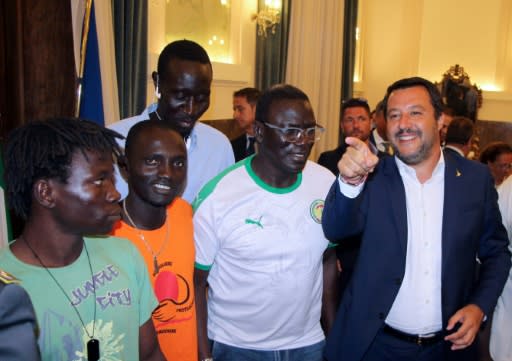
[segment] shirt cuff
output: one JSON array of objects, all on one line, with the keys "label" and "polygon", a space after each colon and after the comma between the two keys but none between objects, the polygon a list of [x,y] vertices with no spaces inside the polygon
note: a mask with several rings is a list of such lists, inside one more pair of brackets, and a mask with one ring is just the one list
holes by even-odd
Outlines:
[{"label": "shirt cuff", "polygon": [[340,192],[345,196],[352,199],[357,197],[361,192],[364,186],[365,182],[365,181],[362,182],[357,185],[353,185],[346,183],[342,180],[341,176],[338,176],[338,181]]}]

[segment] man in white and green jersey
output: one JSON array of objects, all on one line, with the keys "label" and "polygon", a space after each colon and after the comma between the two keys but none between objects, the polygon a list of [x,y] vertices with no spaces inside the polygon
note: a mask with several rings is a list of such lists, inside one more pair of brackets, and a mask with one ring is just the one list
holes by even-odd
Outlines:
[{"label": "man in white and green jersey", "polygon": [[196,265],[195,280],[200,360],[264,360],[317,361],[321,361],[324,343],[324,333],[330,328],[336,309],[336,256],[322,232],[321,221],[324,199],[335,177],[329,170],[307,160],[314,142],[322,129],[317,125],[308,97],[300,90],[290,85],[279,85],[266,91],[259,100],[256,109],[255,136],[259,145],[257,154],[236,163],[208,183],[199,194],[194,204],[194,218],[196,253]]}]

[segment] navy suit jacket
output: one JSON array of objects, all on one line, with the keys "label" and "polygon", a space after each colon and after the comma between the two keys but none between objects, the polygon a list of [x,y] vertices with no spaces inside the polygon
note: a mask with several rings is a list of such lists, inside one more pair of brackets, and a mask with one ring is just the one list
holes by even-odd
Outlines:
[{"label": "navy suit jacket", "polygon": [[461,157],[465,158],[464,156],[454,150],[450,148],[444,148],[444,152],[447,154],[453,155],[455,157]]},{"label": "navy suit jacket", "polygon": [[236,138],[231,141],[231,143],[233,150],[235,158],[235,162],[237,162],[253,154],[251,151],[251,153],[247,151],[247,137],[245,133],[243,133],[243,134]]},{"label": "navy suit jacket", "polygon": [[243,134],[236,138],[231,141],[231,146],[232,144],[233,151],[235,158],[235,162],[237,162],[242,159],[246,158],[246,142],[247,142],[245,133],[243,133]]},{"label": "navy suit jacket", "polygon": [[[363,235],[359,257],[352,278],[345,293],[333,327],[328,337],[325,354],[327,361],[360,361],[377,333],[381,329],[398,292],[404,275],[407,243],[407,219],[405,191],[394,157],[383,157],[368,179],[361,194],[354,199],[347,198],[340,192],[337,180],[333,185],[326,199],[322,220],[324,232],[327,238],[334,241],[358,234]],[[442,237],[442,306],[443,328],[447,325],[448,319],[459,309],[471,303],[477,305],[490,317],[507,278],[510,267],[510,255],[507,248],[508,241],[506,232],[502,224],[497,202],[497,195],[491,175],[485,165],[445,153],[445,180]],[[446,360],[469,360],[472,347],[462,351],[450,352],[446,341]],[[482,263],[477,284],[474,276],[476,264],[475,259],[477,255]]]},{"label": "navy suit jacket", "polygon": [[[343,271],[340,275],[339,280],[339,288],[340,296],[342,296],[352,275],[352,271],[354,267],[358,257],[361,239],[358,235],[354,237],[350,237],[343,240],[336,249],[337,256],[341,264]],[[329,169],[336,177],[339,173],[337,164],[345,152],[348,146],[344,141],[342,144],[333,150],[322,152],[317,163]],[[378,156],[379,158],[388,156],[388,154],[383,152],[378,151]],[[373,131],[372,133],[371,132],[373,138]]]}]

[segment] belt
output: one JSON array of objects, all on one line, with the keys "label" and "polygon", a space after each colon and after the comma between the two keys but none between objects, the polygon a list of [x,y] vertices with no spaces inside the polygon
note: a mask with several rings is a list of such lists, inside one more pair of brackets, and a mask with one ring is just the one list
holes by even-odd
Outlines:
[{"label": "belt", "polygon": [[416,335],[403,332],[393,328],[387,325],[385,325],[382,331],[389,335],[390,335],[407,342],[414,343],[418,345],[431,345],[443,340],[445,333],[442,331],[437,332],[426,335]]}]

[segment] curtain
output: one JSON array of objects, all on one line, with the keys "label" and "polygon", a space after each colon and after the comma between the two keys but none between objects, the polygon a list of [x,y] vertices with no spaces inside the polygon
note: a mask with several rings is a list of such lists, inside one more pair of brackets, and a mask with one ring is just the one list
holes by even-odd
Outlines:
[{"label": "curtain", "polygon": [[[71,8],[69,2],[60,0],[33,1],[29,0],[18,0],[16,1],[0,1],[0,140],[2,144],[12,129],[34,119],[44,119],[51,116],[72,116],[74,112],[76,82],[73,52],[73,40],[71,22]],[[23,220],[11,212],[10,223],[11,239],[19,235],[23,227]],[[0,199],[0,223],[9,218],[5,211],[4,204]],[[7,236],[2,228],[0,238]]]},{"label": "curtain", "polygon": [[317,161],[320,152],[336,147],[338,143],[339,133],[339,116],[341,92],[341,77],[343,42],[343,1],[337,0],[326,0],[314,2],[309,0],[294,0],[291,15],[286,82],[296,86],[303,90],[309,97],[316,116],[317,122],[325,127],[327,131],[315,145],[311,154],[310,159]]},{"label": "curtain", "polygon": [[0,248],[6,246],[12,238],[12,234],[10,226],[9,214],[5,197],[4,169],[3,163],[2,150],[4,144],[0,143]]},{"label": "curtain", "polygon": [[120,119],[118,90],[115,51],[113,22],[112,9],[112,4],[107,1],[95,1],[94,3],[98,40],[99,62],[101,74],[101,83],[104,123],[106,125],[110,124]]},{"label": "curtain", "polygon": [[344,45],[343,52],[342,81],[342,99],[348,99],[353,97],[353,87],[354,67],[355,61],[356,39],[357,16],[358,4],[358,0],[345,0],[344,22],[343,37],[343,41]]},{"label": "curtain", "polygon": [[79,112],[78,114],[80,118],[87,119],[95,122],[100,125],[105,125],[101,67],[100,63],[99,38],[100,33],[96,25],[96,10],[95,2],[92,2],[92,6],[90,14],[85,54],[84,69],[82,80],[81,96],[77,105]]},{"label": "curtain", "polygon": [[112,0],[115,47],[115,52],[120,115],[121,119],[141,113],[144,109],[146,104],[147,62],[147,30],[148,0]]},{"label": "curtain", "polygon": [[[283,0],[282,4],[281,23],[277,25],[275,35],[268,31],[266,37],[257,35],[256,46],[256,58],[255,67],[256,75],[255,79],[256,87],[262,91],[268,88],[272,85],[284,82],[286,69],[290,16],[290,12],[291,0]],[[264,9],[265,4],[265,0],[258,0],[258,10]]]}]

